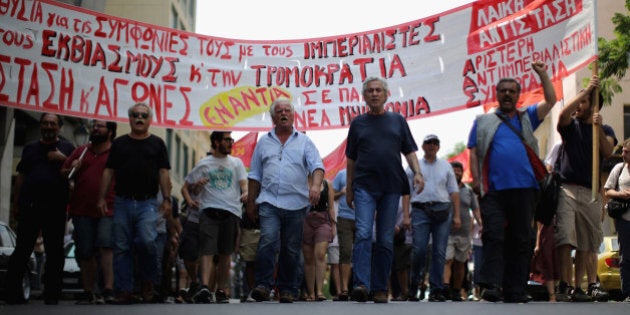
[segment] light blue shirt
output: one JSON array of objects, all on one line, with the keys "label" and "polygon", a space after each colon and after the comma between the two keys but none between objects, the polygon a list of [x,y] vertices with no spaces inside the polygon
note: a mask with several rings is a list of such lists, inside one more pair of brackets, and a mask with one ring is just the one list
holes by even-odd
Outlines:
[{"label": "light blue shirt", "polygon": [[[337,200],[338,204],[338,212],[337,216],[346,219],[355,220],[355,214],[353,209],[349,207],[346,201],[346,195],[344,194]],[[335,191],[340,191],[346,186],[347,176],[347,169],[342,169],[344,170],[339,171],[334,180],[332,184]]]},{"label": "light blue shirt", "polygon": [[287,210],[298,210],[306,208],[309,204],[308,200],[309,194],[308,175],[317,169],[324,170],[324,166],[318,150],[312,141],[304,134],[295,130],[283,145],[275,133],[274,129],[259,139],[253,154],[248,179],[255,180],[261,184],[261,190],[256,200],[256,204],[268,203],[275,207]]},{"label": "light blue shirt", "polygon": [[[420,194],[418,194],[416,189],[411,189],[411,202],[451,202],[450,194],[454,192],[459,192],[459,188],[452,167],[449,162],[444,159],[437,159],[431,163],[422,158],[419,161],[421,172],[425,183],[424,188]],[[410,168],[407,168],[406,172],[412,188],[413,180],[413,173]]]}]

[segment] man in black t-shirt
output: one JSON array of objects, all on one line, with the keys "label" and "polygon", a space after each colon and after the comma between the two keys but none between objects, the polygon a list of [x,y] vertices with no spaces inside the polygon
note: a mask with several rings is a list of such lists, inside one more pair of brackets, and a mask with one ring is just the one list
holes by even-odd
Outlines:
[{"label": "man in black t-shirt", "polygon": [[[162,215],[168,222],[172,222],[171,185],[169,173],[170,167],[166,146],[163,140],[149,133],[152,114],[151,108],[143,103],[138,103],[129,108],[128,114],[131,132],[117,138],[113,141],[106,167],[103,174],[97,207],[104,212],[106,208],[105,196],[112,179],[115,175],[114,230],[114,271],[116,304],[131,304],[132,298],[134,267],[134,252],[137,258],[137,270],[140,274],[142,293],[142,297],[145,302],[154,301],[155,295],[153,285],[159,283],[158,275],[157,254],[158,249],[156,244],[158,215]],[[157,194],[159,188],[163,197],[158,209]]]},{"label": "man in black t-shirt", "polygon": [[71,143],[58,137],[63,121],[59,115],[48,113],[43,113],[40,118],[41,139],[27,144],[22,151],[22,156],[17,168],[18,173],[15,184],[14,191],[19,225],[17,231],[17,243],[13,253],[10,257],[6,279],[6,301],[10,304],[22,304],[27,302],[24,298],[21,287],[26,265],[34,247],[37,238],[41,229],[43,238],[46,258],[44,270],[45,275],[43,281],[45,287],[43,295],[45,304],[57,304],[61,293],[64,252],[63,242],[65,230],[68,189],[67,179],[60,172],[62,164],[75,148]]}]

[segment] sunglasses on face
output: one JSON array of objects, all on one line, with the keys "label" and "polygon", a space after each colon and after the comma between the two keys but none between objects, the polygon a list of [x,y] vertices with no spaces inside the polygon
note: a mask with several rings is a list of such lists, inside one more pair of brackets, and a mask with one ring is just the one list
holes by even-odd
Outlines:
[{"label": "sunglasses on face", "polygon": [[136,112],[132,112],[131,116],[134,118],[138,118],[147,119],[149,116],[149,114],[147,113]]}]

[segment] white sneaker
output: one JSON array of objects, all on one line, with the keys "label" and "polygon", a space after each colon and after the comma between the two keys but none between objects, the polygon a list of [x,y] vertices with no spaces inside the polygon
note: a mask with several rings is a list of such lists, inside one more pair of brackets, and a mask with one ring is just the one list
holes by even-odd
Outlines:
[{"label": "white sneaker", "polygon": [[251,291],[250,291],[246,299],[246,302],[256,302],[256,301],[252,296],[252,295]]}]

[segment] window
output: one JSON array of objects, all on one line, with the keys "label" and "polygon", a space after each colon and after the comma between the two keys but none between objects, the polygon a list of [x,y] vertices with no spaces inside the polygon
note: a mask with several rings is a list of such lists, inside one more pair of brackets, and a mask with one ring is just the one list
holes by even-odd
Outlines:
[{"label": "window", "polygon": [[171,28],[178,29],[179,29],[180,24],[178,12],[173,4],[171,7],[171,20],[170,22]]}]

